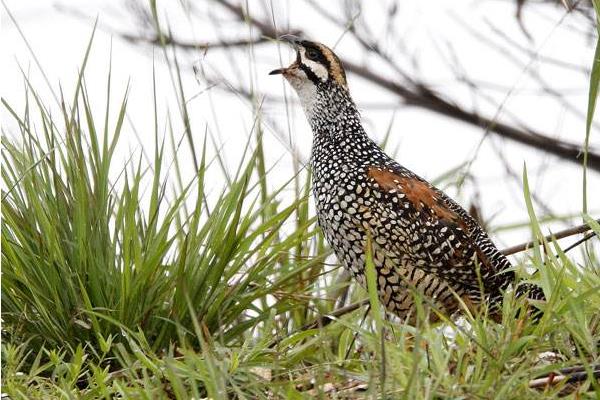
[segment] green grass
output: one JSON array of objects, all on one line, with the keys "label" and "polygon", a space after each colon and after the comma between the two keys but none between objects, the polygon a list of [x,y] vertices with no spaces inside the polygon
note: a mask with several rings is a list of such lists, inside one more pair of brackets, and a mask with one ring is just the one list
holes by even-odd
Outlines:
[{"label": "green grass", "polygon": [[[282,187],[273,187],[264,158],[259,110],[244,156],[234,175],[215,193],[206,193],[208,172],[225,164],[222,152],[210,158],[206,140],[196,148],[192,139],[205,138],[205,132],[193,132],[182,100],[181,122],[197,160],[197,171],[188,182],[183,182],[181,166],[166,157],[169,142],[175,154],[180,133],[159,131],[161,113],[154,98],[155,144],[149,166],[138,153],[125,163],[115,157],[127,108],[127,87],[112,114],[113,88],[108,75],[106,111],[94,109],[84,81],[88,47],[73,97],[63,96],[60,114],[55,114],[27,81],[27,107],[19,113],[3,98],[3,105],[20,129],[10,135],[3,134],[2,251],[2,391],[14,399],[49,398],[292,398],[511,398],[554,397],[564,388],[562,384],[539,391],[528,388],[529,380],[562,367],[600,362],[600,273],[594,249],[583,252],[578,266],[553,241],[534,248],[519,268],[534,267],[540,271],[530,279],[543,287],[549,298],[543,318],[537,323],[513,316],[526,305],[506,294],[501,325],[469,312],[460,323],[449,320],[431,326],[423,314],[414,328],[384,318],[373,294],[372,275],[368,292],[351,284],[351,302],[370,300],[370,305],[317,324],[311,323],[335,311],[335,301],[345,286],[339,268],[330,266],[330,254],[308,209],[309,183],[304,174],[291,177]],[[525,173],[524,190],[533,236],[543,242],[542,232],[532,207]],[[587,379],[572,396],[595,398],[598,383]],[[540,361],[540,354],[550,350],[559,355],[555,360]],[[585,215],[593,229],[600,233],[600,226]],[[184,98],[179,78],[178,94]],[[175,184],[166,175],[177,176]]]}]

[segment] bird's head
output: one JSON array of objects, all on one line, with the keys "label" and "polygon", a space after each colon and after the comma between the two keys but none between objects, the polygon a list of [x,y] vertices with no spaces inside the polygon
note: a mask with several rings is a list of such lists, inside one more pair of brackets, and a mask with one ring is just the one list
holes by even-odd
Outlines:
[{"label": "bird's head", "polygon": [[289,43],[296,49],[296,59],[291,65],[285,68],[276,69],[270,72],[270,75],[282,74],[297,92],[304,107],[308,111],[319,89],[333,85],[339,87],[340,89],[347,90],[347,84],[345,72],[339,59],[331,49],[322,44],[301,39],[291,35],[284,35],[280,39]]}]

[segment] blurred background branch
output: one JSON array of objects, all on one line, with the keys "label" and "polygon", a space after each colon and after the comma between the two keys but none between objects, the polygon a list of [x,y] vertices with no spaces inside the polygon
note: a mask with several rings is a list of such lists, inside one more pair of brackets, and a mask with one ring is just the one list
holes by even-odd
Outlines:
[{"label": "blurred background branch", "polygon": [[[399,104],[423,109],[480,128],[484,133],[484,138],[490,133],[577,164],[582,164],[582,144],[561,139],[528,125],[526,111],[519,116],[523,122],[510,123],[498,117],[503,111],[503,103],[499,104],[495,114],[484,113],[453,100],[451,94],[432,84],[415,70],[411,72],[399,64],[397,55],[389,51],[385,43],[393,43],[400,48],[405,46],[392,20],[400,9],[400,3],[396,1],[381,4],[388,12],[385,42],[374,35],[372,27],[362,19],[360,2],[344,2],[342,17],[337,16],[315,1],[306,0],[301,7],[310,7],[326,21],[345,32],[356,41],[358,50],[383,62],[390,72],[385,72],[369,63],[359,63],[348,58],[342,53],[343,62],[349,72],[360,77],[375,87],[393,94]],[[458,15],[451,16],[473,38],[496,50],[498,55],[520,66],[527,75],[539,82],[541,92],[561,104],[566,111],[584,120],[585,114],[569,102],[559,82],[549,82],[543,79],[537,69],[531,66],[535,63],[544,64],[578,73],[589,74],[589,67],[541,55],[533,43],[523,10],[530,6],[539,12],[544,12],[544,7],[563,7],[566,15],[577,12],[587,24],[578,26],[582,39],[591,38],[594,23],[593,10],[589,1],[535,1],[518,0],[504,2],[506,7],[514,7],[516,17],[526,40],[516,40],[510,37],[491,21],[486,21],[490,28],[487,34],[473,28]],[[311,37],[309,33],[298,27],[280,28],[284,24],[276,19],[268,20],[265,15],[258,16],[245,10],[243,5],[229,0],[208,0],[199,3],[218,4],[230,13],[234,20],[228,22],[240,24],[238,31],[244,31],[246,25],[253,28],[253,38],[226,39],[215,41],[196,42],[180,38],[174,33],[161,31],[159,26],[153,22],[152,12],[134,1],[123,2],[141,29],[136,33],[128,33],[120,29],[114,30],[116,34],[134,45],[167,45],[195,53],[215,49],[228,49],[269,43],[282,34],[289,33]],[[466,85],[479,97],[485,96],[486,86],[494,84],[482,82],[465,74],[455,73],[456,78]],[[591,170],[600,171],[600,151],[591,147],[588,153],[588,165]],[[189,5],[189,17],[207,21],[212,18],[208,9],[201,11],[197,5]],[[457,70],[459,61],[456,57],[452,62],[447,62],[449,69]],[[505,88],[508,98],[512,93],[512,88]]]}]

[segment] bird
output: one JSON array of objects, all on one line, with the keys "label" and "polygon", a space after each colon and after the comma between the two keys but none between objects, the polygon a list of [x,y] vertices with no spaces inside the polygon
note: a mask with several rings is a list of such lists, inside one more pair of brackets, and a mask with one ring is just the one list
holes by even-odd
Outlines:
[{"label": "bird", "polygon": [[[503,293],[515,284],[515,273],[510,262],[498,249],[477,221],[456,202],[443,192],[387,155],[367,134],[362,124],[359,109],[351,97],[346,74],[339,57],[324,44],[285,34],[281,39],[295,48],[296,58],[288,67],[272,70],[269,75],[282,75],[296,92],[313,134],[310,163],[318,224],[340,263],[361,285],[366,286],[366,264],[368,254],[373,259],[378,297],[388,311],[410,324],[416,324],[419,306],[426,308],[429,321],[438,321],[444,316],[452,316],[464,310],[481,310],[487,304],[488,315],[494,319],[500,319]],[[545,300],[543,290],[530,282],[516,286],[516,294],[536,300]]]}]

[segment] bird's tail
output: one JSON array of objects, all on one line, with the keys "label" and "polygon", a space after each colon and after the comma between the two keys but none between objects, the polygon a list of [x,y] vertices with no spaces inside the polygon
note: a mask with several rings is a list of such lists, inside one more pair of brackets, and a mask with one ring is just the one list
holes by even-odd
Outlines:
[{"label": "bird's tail", "polygon": [[534,285],[530,283],[522,283],[517,287],[516,292],[517,297],[525,296],[529,299],[534,300],[546,300],[545,294],[540,286]]},{"label": "bird's tail", "polygon": [[[518,285],[516,291],[516,296],[520,298],[521,297],[525,297],[531,300],[545,301],[546,297],[541,287],[530,283],[523,283]],[[543,316],[543,311],[533,305],[527,312],[536,322]],[[517,317],[520,316],[518,312]]]}]

